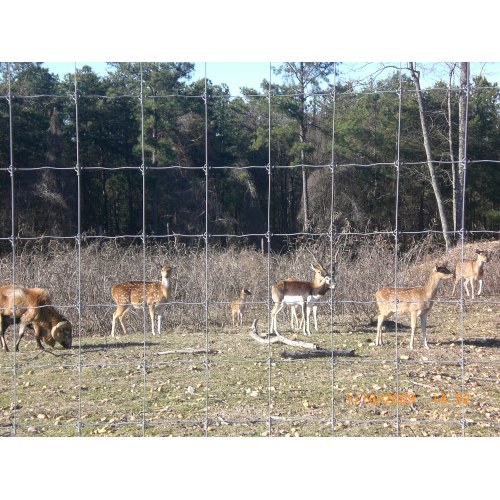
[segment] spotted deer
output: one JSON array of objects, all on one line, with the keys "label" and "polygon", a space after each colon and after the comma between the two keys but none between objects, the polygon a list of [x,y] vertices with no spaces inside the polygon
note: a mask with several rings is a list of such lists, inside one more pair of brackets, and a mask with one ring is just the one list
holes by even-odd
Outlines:
[{"label": "spotted deer", "polygon": [[394,315],[394,313],[409,313],[411,318],[411,330],[410,349],[413,349],[417,318],[420,317],[423,342],[424,348],[429,349],[426,336],[426,323],[427,317],[433,305],[436,294],[442,281],[451,279],[454,275],[445,265],[441,266],[436,265],[430,275],[427,282],[424,286],[411,288],[393,288],[389,287],[380,289],[374,294],[376,299],[379,311],[375,345],[382,345],[382,325],[385,319]]},{"label": "spotted deer", "polygon": [[455,271],[455,280],[452,293],[454,296],[457,283],[463,279],[463,284],[467,294],[467,296],[470,296],[469,290],[466,284],[471,283],[472,299],[474,298],[475,283],[479,282],[479,289],[477,296],[481,295],[483,286],[484,264],[490,261],[490,252],[484,250],[476,249],[476,258],[473,260],[465,260],[456,264]]},{"label": "spotted deer", "polygon": [[314,310],[315,326],[317,331],[317,326],[315,308],[317,308],[316,303],[331,289],[335,287],[335,282],[320,263],[310,264],[315,274],[312,281],[302,281],[291,279],[283,280],[272,286],[271,292],[274,305],[271,314],[271,333],[279,334],[277,330],[277,316],[285,305],[299,305],[306,314],[306,321],[304,321],[302,329],[304,335],[311,335],[310,330],[310,311]]},{"label": "spotted deer", "polygon": [[232,320],[233,326],[242,325],[243,323],[243,313],[246,307],[247,297],[252,293],[247,289],[243,288],[240,293],[239,298],[235,300],[231,304],[231,310]]},{"label": "spotted deer", "polygon": [[158,311],[158,324],[157,331],[159,336],[161,332],[161,320],[165,305],[172,298],[171,285],[171,276],[174,266],[170,266],[164,265],[161,270],[162,281],[160,282],[129,281],[113,285],[111,289],[111,294],[117,307],[113,315],[111,336],[115,337],[116,320],[119,319],[124,334],[126,334],[126,329],[123,320],[124,314],[132,307],[140,309],[144,303],[148,306],[151,322],[152,334],[155,335],[155,311]]}]

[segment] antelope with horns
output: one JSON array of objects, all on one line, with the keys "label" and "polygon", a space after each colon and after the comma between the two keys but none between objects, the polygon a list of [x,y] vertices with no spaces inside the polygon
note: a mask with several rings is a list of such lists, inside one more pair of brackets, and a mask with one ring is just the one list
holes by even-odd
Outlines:
[{"label": "antelope with horns", "polygon": [[[304,321],[305,317],[304,311],[302,307],[300,308],[301,312],[301,318],[299,323],[297,312],[297,304],[289,304],[290,310],[291,329],[301,329]],[[295,281],[295,278],[288,278],[283,281]],[[313,308],[315,320],[315,325],[316,323],[315,308]],[[316,329],[317,331],[317,326]]]},{"label": "antelope with horns", "polygon": [[161,319],[166,303],[171,300],[171,275],[174,268],[176,267],[164,265],[161,270],[161,282],[128,281],[114,285],[111,289],[111,294],[117,307],[113,315],[111,336],[115,337],[116,319],[119,319],[124,334],[126,334],[126,330],[123,320],[124,314],[132,307],[140,309],[144,303],[148,306],[151,322],[152,334],[155,335],[155,311],[158,311],[158,326],[157,330],[159,335],[161,331]]},{"label": "antelope with horns", "polygon": [[333,278],[325,270],[321,264],[318,263],[310,265],[315,273],[313,280],[309,282],[290,279],[281,281],[272,286],[271,292],[274,305],[271,314],[271,333],[279,334],[277,330],[277,315],[285,305],[300,305],[304,314],[304,308],[306,313],[306,320],[303,324],[303,335],[310,335],[310,316],[311,308],[314,312],[315,326],[317,331],[316,312],[316,304],[327,292],[330,288],[334,289],[335,285]]},{"label": "antelope with horns", "polygon": [[411,330],[410,349],[413,349],[417,318],[420,317],[423,342],[424,348],[429,349],[426,337],[426,323],[427,317],[433,305],[436,294],[442,281],[452,279],[453,273],[445,265],[441,266],[436,265],[432,271],[426,284],[422,287],[406,288],[383,288],[378,290],[375,294],[375,296],[379,310],[376,340],[375,345],[382,345],[382,325],[385,319],[392,316],[395,313],[409,313],[411,317]]},{"label": "antelope with horns", "polygon": [[243,288],[240,293],[239,298],[231,303],[231,310],[232,320],[233,326],[239,325],[240,327],[243,323],[243,313],[246,306],[247,297],[252,293],[247,289]]},{"label": "antelope with horns", "polygon": [[463,283],[468,297],[470,296],[467,283],[471,283],[472,295],[472,299],[474,299],[475,282],[479,282],[479,289],[477,296],[481,296],[483,284],[484,264],[490,261],[490,252],[484,250],[476,249],[476,258],[473,260],[464,260],[463,264],[460,262],[456,264],[455,271],[455,280],[452,293],[454,296],[456,284],[462,279],[464,279]]},{"label": "antelope with horns", "polygon": [[19,334],[14,350],[19,351],[19,344],[25,332],[25,328],[30,324],[34,327],[35,337],[39,349],[45,349],[41,343],[41,338],[52,348],[57,341],[64,349],[70,349],[72,344],[72,324],[52,306],[48,291],[41,288],[29,288],[7,285],[0,287],[0,340],[3,350],[9,351],[4,336],[8,326],[20,322]]}]

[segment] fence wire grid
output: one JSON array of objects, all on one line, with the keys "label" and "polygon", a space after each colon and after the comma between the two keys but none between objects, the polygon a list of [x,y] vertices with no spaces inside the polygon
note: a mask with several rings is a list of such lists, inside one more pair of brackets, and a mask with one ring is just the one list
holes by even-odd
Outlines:
[{"label": "fence wire grid", "polygon": [[[38,351],[29,328],[17,351],[13,348],[19,336],[19,322],[9,326],[6,337],[10,352],[0,352],[0,436],[416,436],[498,436],[500,411],[498,312],[497,255],[499,232],[459,226],[447,233],[459,243],[440,254],[450,267],[474,257],[475,248],[489,249],[491,257],[484,269],[484,294],[471,300],[459,282],[454,297],[448,283],[442,286],[428,320],[429,351],[422,348],[419,322],[413,351],[409,349],[409,317],[402,314],[385,326],[383,347],[375,344],[377,308],[373,293],[380,287],[423,286],[439,254],[425,251],[425,241],[442,238],[440,229],[406,230],[400,227],[400,185],[409,165],[427,165],[427,161],[409,163],[401,156],[402,108],[410,91],[402,89],[403,67],[399,71],[399,89],[373,91],[373,96],[392,91],[399,99],[394,157],[382,163],[338,163],[336,137],[337,102],[340,94],[349,95],[349,89],[316,94],[332,101],[331,148],[323,164],[278,165],[273,155],[272,107],[284,95],[275,93],[270,64],[268,94],[246,97],[267,102],[268,163],[259,165],[216,165],[210,156],[208,107],[210,99],[206,74],[204,93],[194,96],[148,95],[141,67],[139,95],[84,95],[79,87],[80,75],[75,68],[72,92],[56,97],[74,103],[74,164],[59,168],[46,165],[19,166],[13,150],[18,132],[13,124],[16,98],[39,102],[48,96],[0,96],[8,104],[8,129],[1,132],[9,141],[10,165],[0,165],[1,176],[10,183],[11,229],[0,237],[0,242],[12,248],[2,255],[2,285],[49,288],[52,304],[72,321],[73,345],[69,351],[56,347]],[[150,170],[145,139],[145,101],[179,99],[202,101],[205,111],[203,138],[205,164],[197,166],[175,164],[153,167],[158,177],[173,170],[204,175],[204,199],[195,200],[205,218],[202,233],[183,227],[148,234],[146,214],[151,192],[146,179]],[[141,118],[141,164],[117,167],[82,165],[80,157],[82,143],[80,118],[87,102],[125,99],[138,99]],[[16,179],[39,170],[76,176],[76,234],[24,237],[17,224]],[[82,177],[105,171],[132,171],[142,177],[141,231],[137,234],[85,234],[82,230]],[[342,195],[337,180],[340,170],[386,168],[395,171],[392,230],[366,231],[339,225],[336,199]],[[273,226],[273,185],[277,171],[286,169],[327,172],[329,186],[324,201],[330,214],[321,231],[275,232]],[[267,173],[266,231],[246,234],[218,230],[211,217],[212,177],[247,170]],[[277,343],[269,333],[273,303],[271,292],[274,283],[287,278],[312,279],[311,265],[317,257],[329,273],[334,272],[336,285],[318,304],[318,331],[311,316],[311,337],[292,327],[287,306],[278,317],[280,333],[293,342],[313,342],[324,357],[310,357],[314,350]],[[172,298],[165,306],[161,334],[153,336],[147,306],[126,315],[127,335],[116,323],[118,338],[111,337],[111,318],[116,306],[111,297],[111,285],[128,280],[159,281],[161,265],[176,266],[171,280]],[[372,291],[364,293],[355,269],[359,264],[351,252],[364,241],[372,247],[370,280],[383,270],[385,282],[363,283]],[[230,307],[242,288],[250,288],[241,326],[233,326]],[[417,235],[423,242],[407,261],[400,249],[403,239]],[[273,241],[299,241],[285,252],[275,251]],[[497,160],[485,158],[472,163],[499,165]],[[262,343],[250,335],[253,319]],[[464,188],[461,221],[468,210]],[[464,187],[471,163],[464,161]],[[390,258],[381,263],[377,256]],[[258,241],[254,248],[246,242]]]}]

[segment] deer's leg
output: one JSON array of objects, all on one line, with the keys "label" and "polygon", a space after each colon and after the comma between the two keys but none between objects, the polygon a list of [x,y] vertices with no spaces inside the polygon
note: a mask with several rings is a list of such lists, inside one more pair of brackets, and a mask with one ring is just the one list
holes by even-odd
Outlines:
[{"label": "deer's leg", "polygon": [[466,291],[467,296],[470,296],[469,290],[467,284],[469,280],[469,278],[465,278],[464,281],[464,287]]},{"label": "deer's leg", "polygon": [[475,282],[475,280],[473,276],[470,279],[472,295],[471,298],[474,299]]},{"label": "deer's leg", "polygon": [[413,349],[414,345],[414,337],[416,328],[417,320],[417,311],[415,311],[417,310],[411,311],[411,332],[410,345],[410,349]]},{"label": "deer's leg", "polygon": [[479,279],[479,292],[478,290],[477,296],[480,296],[482,293],[483,283],[483,279],[481,279],[483,278]]},{"label": "deer's leg", "polygon": [[303,330],[304,335],[310,336],[311,335],[310,330],[310,320],[311,308],[309,304],[307,303],[305,307],[306,307],[306,322],[304,323]]},{"label": "deer's leg", "polygon": [[377,331],[375,345],[377,346],[382,345],[382,327],[385,317],[381,312],[378,317],[377,326]]},{"label": "deer's leg", "polygon": [[19,329],[19,333],[17,341],[15,345],[15,350],[18,351],[19,351],[19,344],[24,335],[27,324],[23,322],[22,321]]},{"label": "deer's leg", "polygon": [[149,304],[148,308],[151,322],[152,334],[154,337],[155,335],[155,311],[154,306],[153,304]]},{"label": "deer's leg", "polygon": [[5,340],[5,331],[7,327],[8,326],[7,321],[4,315],[0,314],[0,339],[1,345],[3,350],[7,352],[9,351],[7,344]]},{"label": "deer's leg", "polygon": [[317,323],[317,305],[314,305],[312,309],[313,309],[313,314],[314,318],[315,328],[316,332],[318,330]]},{"label": "deer's leg", "polygon": [[297,306],[293,305],[291,307],[291,329],[293,330],[295,327],[295,325],[298,325],[298,320],[296,311],[296,307]]},{"label": "deer's leg", "polygon": [[298,328],[300,329],[304,323],[304,322],[306,319],[305,304],[302,304],[301,308],[300,309],[301,316],[300,318],[300,322],[297,327]]},{"label": "deer's leg", "polygon": [[426,325],[427,313],[422,313],[421,316],[421,326],[422,334],[423,344],[426,349],[429,349],[429,347],[427,343],[426,332]]},{"label": "deer's leg", "polygon": [[280,312],[284,305],[284,302],[275,302],[275,303],[271,312],[271,333],[276,333],[278,336],[279,334],[277,330],[277,316],[279,312]]},{"label": "deer's leg", "polygon": [[119,335],[115,335],[116,321],[116,319],[119,319],[122,329],[124,334],[126,334],[126,330],[123,322],[122,317],[126,312],[128,307],[119,305],[118,304],[117,308],[113,314],[111,336],[114,337]]}]

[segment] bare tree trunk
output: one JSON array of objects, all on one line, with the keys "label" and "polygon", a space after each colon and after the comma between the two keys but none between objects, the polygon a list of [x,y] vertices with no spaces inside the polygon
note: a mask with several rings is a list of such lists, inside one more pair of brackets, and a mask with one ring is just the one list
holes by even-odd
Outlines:
[{"label": "bare tree trunk", "polygon": [[459,104],[459,146],[458,151],[459,157],[457,191],[457,204],[456,208],[457,212],[457,223],[460,229],[463,229],[464,225],[464,221],[462,216],[463,208],[463,196],[465,187],[464,182],[466,145],[467,109],[467,91],[469,76],[469,63],[465,62],[460,62],[460,81]]},{"label": "bare tree trunk", "polygon": [[424,108],[421,91],[420,82],[420,75],[413,63],[408,63],[408,67],[417,92],[416,91],[423,137],[427,160],[428,167],[437,205],[442,228],[443,235],[445,242],[446,250],[451,249],[451,241],[450,236],[448,233],[448,225],[445,212],[443,200],[435,172],[429,135],[427,124],[425,120]]},{"label": "bare tree trunk", "polygon": [[[310,223],[309,223],[308,192],[308,183],[306,167],[302,166],[302,175],[303,197],[303,210],[304,214],[303,221],[303,231],[306,232],[309,230]],[[304,166],[305,159],[304,155],[304,151],[302,149],[301,154],[301,162]]]},{"label": "bare tree trunk", "polygon": [[457,216],[457,200],[459,196],[458,175],[458,165],[455,164],[455,160],[453,146],[453,132],[452,109],[452,81],[453,75],[456,65],[454,62],[450,67],[449,78],[449,84],[447,96],[448,102],[448,134],[449,150],[451,165],[453,195],[453,229],[456,233],[459,218]]},{"label": "bare tree trunk", "polygon": [[[300,124],[299,141],[305,145],[307,133],[305,110],[306,94],[305,96],[306,88],[304,74],[304,63],[300,63],[300,73],[301,77],[300,82],[301,87],[300,106],[301,117]],[[302,177],[303,197],[303,231],[308,232],[310,223],[309,222],[309,211],[307,177],[307,172],[304,166],[305,162],[305,155],[303,147],[301,150]]]}]

